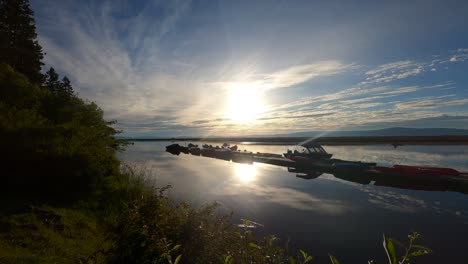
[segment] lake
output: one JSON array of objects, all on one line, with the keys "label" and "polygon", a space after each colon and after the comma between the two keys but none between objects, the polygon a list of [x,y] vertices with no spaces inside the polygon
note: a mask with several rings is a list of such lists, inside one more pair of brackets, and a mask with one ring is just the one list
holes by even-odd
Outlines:
[{"label": "lake", "polygon": [[[314,263],[328,263],[327,254],[331,253],[345,263],[364,263],[371,258],[386,264],[382,242],[383,234],[406,242],[406,235],[415,230],[423,235],[419,243],[429,247],[435,252],[428,257],[422,257],[417,263],[464,263],[468,257],[468,195],[458,192],[426,191],[360,184],[340,179],[326,173],[315,179],[308,180],[297,177],[295,173],[289,173],[286,168],[256,163],[252,165],[235,163],[211,158],[182,154],[178,156],[165,152],[165,146],[174,142],[137,142],[119,155],[123,161],[145,167],[158,185],[172,184],[169,195],[176,200],[189,202],[197,206],[215,201],[219,203],[221,212],[233,212],[233,223],[240,224],[242,218],[263,224],[254,230],[260,235],[275,234],[285,241],[291,238],[291,247],[303,249],[318,258]],[[468,148],[464,146],[401,146],[396,149],[383,145],[362,146],[324,146],[328,153],[333,153],[335,158],[392,164],[425,165],[455,168],[461,171],[468,171]],[[240,149],[256,152],[283,153],[289,146],[239,145]]]}]

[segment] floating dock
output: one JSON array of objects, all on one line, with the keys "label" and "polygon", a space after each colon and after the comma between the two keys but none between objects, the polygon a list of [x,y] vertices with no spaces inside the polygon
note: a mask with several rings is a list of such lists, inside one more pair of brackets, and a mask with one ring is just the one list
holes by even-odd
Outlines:
[{"label": "floating dock", "polygon": [[[377,186],[385,186],[406,189],[437,191],[454,191],[468,194],[468,173],[464,172],[459,172],[453,169],[447,168],[441,168],[406,166],[400,165],[385,171],[386,167],[377,167],[375,163],[369,163],[336,159],[322,159],[314,161],[303,162],[299,162],[286,158],[279,154],[267,153],[256,153],[245,151],[231,150],[228,148],[219,147],[199,148],[191,144],[187,147],[176,144],[168,145],[166,150],[175,155],[182,153],[212,158],[239,163],[253,164],[254,162],[268,164],[287,168],[288,172],[295,173],[297,177],[305,179],[314,179],[325,173],[333,175],[337,178],[362,184],[368,184],[372,183]],[[421,168],[420,173],[416,168]],[[438,173],[443,171],[445,174]]]}]

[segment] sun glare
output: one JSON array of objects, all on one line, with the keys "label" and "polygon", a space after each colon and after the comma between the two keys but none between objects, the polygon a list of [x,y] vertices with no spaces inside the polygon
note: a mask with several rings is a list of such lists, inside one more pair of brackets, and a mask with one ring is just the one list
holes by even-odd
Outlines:
[{"label": "sun glare", "polygon": [[263,97],[261,93],[253,89],[243,88],[235,88],[237,89],[232,89],[229,98],[227,113],[227,117],[239,123],[243,124],[248,123],[252,123],[257,120],[258,116],[265,110],[265,106],[263,101]]},{"label": "sun glare", "polygon": [[243,164],[236,163],[235,166],[235,174],[238,179],[242,182],[247,183],[252,182],[256,177],[256,167],[255,165]]}]

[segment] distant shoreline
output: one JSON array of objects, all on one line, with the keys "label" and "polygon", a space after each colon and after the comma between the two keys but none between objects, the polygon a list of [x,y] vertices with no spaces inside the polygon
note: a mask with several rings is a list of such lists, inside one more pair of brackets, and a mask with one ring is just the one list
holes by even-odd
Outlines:
[{"label": "distant shoreline", "polygon": [[[468,136],[365,136],[361,137],[319,137],[314,139],[314,141],[323,145],[378,145],[382,144],[411,145],[468,145]],[[226,142],[231,143],[240,144],[285,145],[295,144],[314,138],[312,137],[228,137],[206,138],[193,137],[195,138],[121,138],[122,140],[138,142],[145,141],[184,141],[222,143]]]}]

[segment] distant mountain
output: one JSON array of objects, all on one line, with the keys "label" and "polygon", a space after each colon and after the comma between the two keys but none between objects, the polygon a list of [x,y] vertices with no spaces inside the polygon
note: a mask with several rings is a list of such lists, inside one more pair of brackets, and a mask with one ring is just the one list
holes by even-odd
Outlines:
[{"label": "distant mountain", "polygon": [[441,128],[414,128],[396,127],[392,127],[394,128],[389,128],[377,130],[349,131],[313,131],[299,132],[284,134],[270,135],[276,137],[342,137],[377,136],[449,136],[447,135],[456,136],[468,136],[468,130],[463,129]]}]

